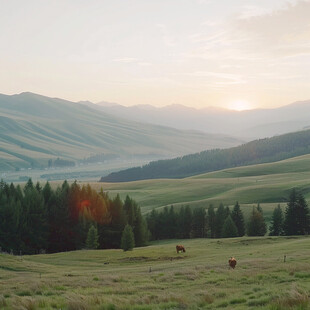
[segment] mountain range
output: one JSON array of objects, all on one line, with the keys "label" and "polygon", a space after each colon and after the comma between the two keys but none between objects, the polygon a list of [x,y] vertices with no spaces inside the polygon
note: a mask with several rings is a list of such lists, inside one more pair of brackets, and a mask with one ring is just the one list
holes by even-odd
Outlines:
[{"label": "mountain range", "polygon": [[115,103],[101,102],[96,104],[89,102],[81,102],[84,104],[95,109],[130,120],[144,122],[177,128],[184,130],[200,130],[208,133],[229,134],[247,141],[278,135],[300,130],[310,126],[310,100],[293,103],[279,108],[267,109],[257,109],[241,111],[236,111],[211,107],[201,109],[197,109],[181,105],[175,104],[159,108],[149,105],[138,105],[127,107]]},{"label": "mountain range", "polygon": [[27,92],[15,95],[0,95],[0,171],[7,171],[20,168],[35,167],[46,167],[49,160],[58,158],[76,161],[98,154],[105,154],[123,159],[134,158],[154,159],[169,158],[207,149],[229,147],[242,143],[241,139],[234,138],[228,135],[198,132],[193,130],[180,130],[165,126],[155,125],[128,120],[94,109],[82,104],[61,99],[48,97]]}]

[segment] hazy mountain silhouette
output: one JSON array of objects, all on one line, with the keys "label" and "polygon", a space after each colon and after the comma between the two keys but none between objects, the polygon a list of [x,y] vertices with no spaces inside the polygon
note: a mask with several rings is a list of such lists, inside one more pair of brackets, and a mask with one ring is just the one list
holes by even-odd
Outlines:
[{"label": "hazy mountain silhouette", "polygon": [[185,131],[162,126],[139,123],[108,114],[88,107],[84,104],[76,103],[56,98],[51,98],[27,92],[12,96],[0,95],[0,171],[23,167],[47,165],[48,159],[60,157],[66,159],[78,160],[98,153],[114,154],[122,158],[169,158],[180,155],[217,147],[227,147],[240,144],[241,140],[235,139],[225,135],[208,134],[196,131]]},{"label": "hazy mountain silhouette", "polygon": [[223,149],[209,150],[172,159],[155,161],[143,166],[131,168],[117,172],[114,172],[100,179],[104,182],[123,182],[149,179],[172,178],[181,178],[224,169],[262,163],[273,162],[310,153],[310,129],[301,131],[252,141],[239,146],[227,149]]},{"label": "hazy mountain silhouette", "polygon": [[234,135],[247,140],[269,137],[294,131],[310,126],[310,100],[306,101],[298,102],[283,107],[271,109],[258,109],[243,111],[235,111],[210,107],[201,109],[197,109],[175,104],[160,108],[149,105],[139,105],[127,107],[121,105],[102,102],[96,104],[88,103],[88,106],[105,112],[114,115],[127,119],[168,126],[180,129],[184,129],[199,130],[210,133],[217,133]]}]

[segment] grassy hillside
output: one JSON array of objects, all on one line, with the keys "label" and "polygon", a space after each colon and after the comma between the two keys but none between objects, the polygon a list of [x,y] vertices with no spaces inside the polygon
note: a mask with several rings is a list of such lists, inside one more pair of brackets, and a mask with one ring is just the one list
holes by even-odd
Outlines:
[{"label": "grassy hillside", "polygon": [[233,205],[238,200],[246,215],[252,208],[253,204],[260,202],[268,222],[274,209],[279,202],[284,207],[288,198],[291,189],[295,187],[302,191],[306,198],[310,201],[310,155],[306,155],[272,163],[261,164],[227,169],[216,172],[208,173],[182,179],[161,179],[116,183],[92,183],[92,185],[98,189],[101,187],[112,195],[120,192],[122,199],[128,194],[139,203],[144,214],[155,208],[161,208],[165,206],[173,204],[176,208],[183,205],[189,205],[192,207],[208,207],[211,203],[215,206],[222,202],[226,205]]},{"label": "grassy hillside", "polygon": [[[309,295],[310,287],[310,237],[271,237],[253,238],[243,237],[243,238],[212,240],[208,239],[178,240],[156,243],[148,247],[135,249],[129,253],[118,250],[90,250],[43,255],[16,257],[6,254],[0,254],[1,281],[0,288],[0,309],[81,309],[85,310],[92,309],[141,309],[233,309],[309,309],[310,305]],[[228,260],[232,255],[237,259],[237,267],[233,270],[228,268]],[[187,251],[181,254],[176,253],[175,246],[178,242],[183,244]]]},{"label": "grassy hillside", "polygon": [[217,171],[222,169],[260,163],[273,162],[292,157],[310,153],[310,130],[306,130],[254,141],[235,147],[227,149],[218,149],[210,150],[173,159],[154,161],[142,167],[128,168],[130,169],[112,173],[106,177],[102,177],[100,181],[107,182],[121,182],[147,179],[170,178],[180,178],[200,174],[206,172]]},{"label": "grassy hillside", "polygon": [[47,166],[48,159],[54,159],[58,157],[65,159],[80,160],[95,154],[114,154],[124,158],[165,158],[216,147],[228,147],[239,144],[238,140],[222,135],[210,135],[198,132],[177,130],[167,127],[145,124],[129,121],[97,111],[80,104],[54,98],[50,98],[30,93],[21,93],[23,94],[10,96],[0,95],[0,171],[14,170],[14,168]]}]

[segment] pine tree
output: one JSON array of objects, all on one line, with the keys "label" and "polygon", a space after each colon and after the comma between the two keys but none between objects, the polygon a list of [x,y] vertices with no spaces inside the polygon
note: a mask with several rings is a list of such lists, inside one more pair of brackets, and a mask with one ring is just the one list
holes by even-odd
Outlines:
[{"label": "pine tree", "polygon": [[98,240],[98,232],[97,228],[93,225],[92,224],[88,231],[86,242],[86,247],[89,249],[97,249],[99,245]]},{"label": "pine tree", "polygon": [[147,215],[147,225],[150,231],[151,235],[151,239],[154,240],[158,240],[159,238],[159,216],[158,212],[154,209]]},{"label": "pine tree", "polygon": [[141,211],[140,207],[137,207],[135,219],[135,223],[134,230],[133,229],[134,234],[135,244],[137,247],[146,245],[146,244],[148,240],[148,233],[147,226],[146,222],[141,213]]},{"label": "pine tree", "polygon": [[192,221],[192,226],[191,237],[194,238],[201,238],[205,237],[205,233],[206,217],[206,213],[204,208],[195,208],[193,212]]},{"label": "pine tree", "polygon": [[271,222],[270,231],[269,235],[274,236],[278,236],[283,234],[283,221],[284,221],[282,209],[281,208],[279,204],[274,210],[272,215]]},{"label": "pine tree", "polygon": [[297,193],[295,189],[293,189],[290,195],[285,214],[284,231],[285,235],[302,235],[310,233],[310,220],[309,209],[304,197],[301,193]]},{"label": "pine tree", "polygon": [[216,219],[216,216],[213,205],[210,205],[208,209],[207,221],[208,225],[210,238],[215,238]]},{"label": "pine tree", "polygon": [[36,190],[33,186],[26,186],[24,192],[24,196],[21,205],[22,205],[21,228],[21,235],[22,251],[26,253],[32,254],[37,253],[41,250],[46,249],[48,244],[48,221],[47,210],[46,206],[44,202],[43,195]]},{"label": "pine tree", "polygon": [[251,215],[247,224],[247,235],[250,236],[264,236],[266,233],[266,226],[262,212],[257,209],[258,208],[253,207],[253,211],[252,211]]},{"label": "pine tree", "polygon": [[24,188],[24,192],[28,189],[32,188],[31,189],[34,187],[33,184],[33,183],[31,178],[29,178]]},{"label": "pine tree", "polygon": [[240,208],[240,206],[238,202],[237,201],[232,211],[231,216],[231,217],[235,224],[237,228],[238,232],[238,236],[240,237],[244,236],[245,232],[245,230],[244,219],[243,214]]},{"label": "pine tree", "polygon": [[121,244],[121,248],[125,251],[131,250],[134,248],[135,244],[134,235],[131,226],[128,224],[127,224],[124,229],[123,234],[122,232]]},{"label": "pine tree", "polygon": [[215,228],[215,237],[217,238],[221,238],[222,230],[224,223],[228,214],[227,209],[225,209],[223,204],[221,203],[218,208],[216,212],[215,223],[216,223]]},{"label": "pine tree", "polygon": [[260,203],[258,203],[257,206],[257,211],[261,213],[262,214],[263,214],[263,210],[260,205]]},{"label": "pine tree", "polygon": [[126,215],[127,221],[127,223],[133,227],[134,227],[135,218],[135,214],[134,203],[132,199],[127,195],[125,199],[124,205],[123,207]]},{"label": "pine tree", "polygon": [[192,223],[192,212],[189,206],[188,205],[184,207],[182,206],[178,215],[178,236],[179,238],[183,238],[185,239],[190,238],[191,227]]},{"label": "pine tree", "polygon": [[238,237],[238,231],[236,226],[230,215],[229,214],[225,221],[223,225],[221,236],[223,238],[227,238]]}]

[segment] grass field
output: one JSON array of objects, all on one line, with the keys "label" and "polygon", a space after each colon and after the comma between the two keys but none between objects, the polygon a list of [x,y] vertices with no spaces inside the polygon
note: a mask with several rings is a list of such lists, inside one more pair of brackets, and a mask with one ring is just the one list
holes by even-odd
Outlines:
[{"label": "grass field", "polygon": [[112,197],[118,192],[123,200],[127,194],[137,201],[141,208],[143,214],[146,214],[154,208],[159,210],[166,206],[174,205],[176,209],[183,205],[188,205],[193,208],[198,207],[207,207],[212,203],[216,208],[221,202],[228,206],[232,206],[238,201],[245,215],[249,214],[255,204],[260,203],[264,211],[265,218],[268,224],[274,209],[279,203],[284,210],[291,190],[294,188],[300,189],[308,201],[310,198],[310,155],[305,155],[273,163],[262,164],[228,169],[187,178],[181,179],[160,179],[118,183],[104,183],[94,182],[90,184],[98,190],[102,187],[104,191],[108,191]]},{"label": "grass field", "polygon": [[[268,237],[254,238],[244,237],[232,239],[198,239],[160,242],[128,252],[120,250],[87,250],[54,254],[17,257],[6,254],[0,254],[0,309],[7,309],[157,309],[306,309],[310,309],[310,237]],[[233,255],[237,260],[236,270],[228,269],[228,260]],[[175,245],[179,242],[186,246],[186,253],[176,254]]]}]

